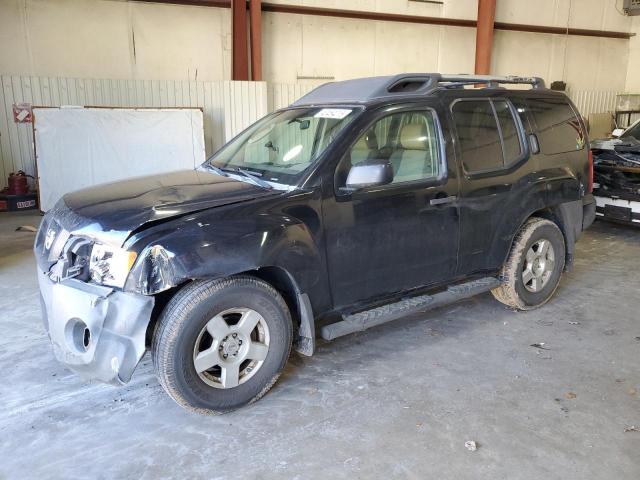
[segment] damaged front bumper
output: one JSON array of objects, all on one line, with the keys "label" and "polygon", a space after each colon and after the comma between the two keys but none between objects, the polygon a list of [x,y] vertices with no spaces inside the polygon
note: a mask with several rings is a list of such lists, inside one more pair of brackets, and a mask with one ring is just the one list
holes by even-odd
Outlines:
[{"label": "damaged front bumper", "polygon": [[145,338],[154,303],[154,297],[119,291],[112,288],[91,284],[75,279],[70,279],[59,282],[53,282],[45,272],[39,271],[38,278],[41,295],[44,322],[53,346],[56,358],[84,378],[97,380],[118,385],[128,382],[146,349]]}]

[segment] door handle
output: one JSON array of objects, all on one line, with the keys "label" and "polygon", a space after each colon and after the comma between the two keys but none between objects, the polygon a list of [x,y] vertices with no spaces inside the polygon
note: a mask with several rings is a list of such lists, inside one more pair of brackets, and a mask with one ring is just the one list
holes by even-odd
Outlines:
[{"label": "door handle", "polygon": [[528,136],[530,148],[532,154],[538,154],[540,151],[539,142],[536,134],[532,133]]},{"label": "door handle", "polygon": [[447,204],[455,202],[457,200],[457,196],[448,196],[444,197],[434,198],[430,200],[430,205],[435,206]]}]

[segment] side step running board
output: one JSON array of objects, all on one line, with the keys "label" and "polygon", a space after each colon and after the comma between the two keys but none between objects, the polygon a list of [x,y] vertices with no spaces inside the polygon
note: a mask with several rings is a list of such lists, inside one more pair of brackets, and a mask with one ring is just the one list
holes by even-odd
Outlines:
[{"label": "side step running board", "polygon": [[404,317],[410,314],[445,305],[494,289],[500,285],[500,281],[491,276],[448,287],[446,290],[432,295],[423,295],[410,298],[401,301],[343,317],[341,321],[321,327],[321,337],[326,340],[330,340],[359,331],[363,331],[369,328]]}]

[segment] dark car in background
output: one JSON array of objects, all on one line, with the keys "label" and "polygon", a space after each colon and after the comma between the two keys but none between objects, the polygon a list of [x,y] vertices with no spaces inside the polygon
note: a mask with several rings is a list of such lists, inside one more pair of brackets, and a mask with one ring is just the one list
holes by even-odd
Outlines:
[{"label": "dark car in background", "polygon": [[[228,411],[259,399],[276,382],[293,348],[305,355],[313,354],[317,334],[327,341],[419,311],[488,291],[507,306],[525,311],[545,304],[555,292],[562,274],[572,264],[576,240],[595,218],[588,140],[583,122],[566,95],[545,89],[543,80],[533,78],[424,74],[407,74],[330,83],[317,88],[287,108],[270,114],[241,133],[197,169],[134,179],[67,194],[44,218],[34,244],[45,321],[57,358],[83,376],[113,383],[127,382],[146,349],[150,348],[158,379],[169,395],[181,405],[201,412]],[[530,85],[526,90],[504,89],[505,84]]]},{"label": "dark car in background", "polygon": [[621,133],[618,138],[594,141],[591,146],[593,155],[594,167],[594,194],[597,204],[597,216],[607,220],[640,226],[640,119]]}]

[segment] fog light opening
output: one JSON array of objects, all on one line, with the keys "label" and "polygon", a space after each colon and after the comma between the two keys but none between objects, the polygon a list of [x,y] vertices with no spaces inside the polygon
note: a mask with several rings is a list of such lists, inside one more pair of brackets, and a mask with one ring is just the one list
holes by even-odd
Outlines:
[{"label": "fog light opening", "polygon": [[92,336],[91,331],[87,324],[78,318],[72,318],[67,324],[65,328],[65,333],[68,345],[71,349],[79,354],[82,354],[89,351],[92,341]]},{"label": "fog light opening", "polygon": [[83,344],[85,351],[89,349],[91,339],[91,335],[90,331],[88,327],[84,327],[83,340]]}]

